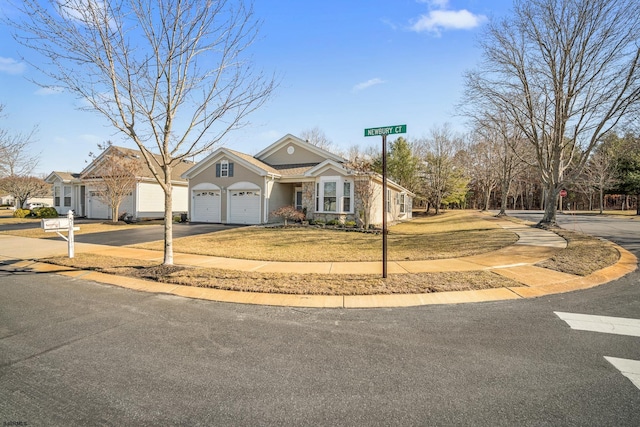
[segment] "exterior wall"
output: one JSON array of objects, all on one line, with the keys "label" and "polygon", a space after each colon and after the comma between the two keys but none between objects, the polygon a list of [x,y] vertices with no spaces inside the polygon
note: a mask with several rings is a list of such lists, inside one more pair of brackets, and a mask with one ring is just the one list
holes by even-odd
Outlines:
[{"label": "exterior wall", "polygon": [[[137,186],[136,196],[137,200],[137,208],[134,215],[138,218],[164,218],[164,192],[159,184],[143,182],[139,182]],[[173,184],[172,197],[172,212],[186,212],[188,209],[188,187]]]},{"label": "exterior wall", "polygon": [[280,222],[281,219],[272,215],[272,212],[282,207],[294,205],[295,189],[298,185],[294,184],[282,184],[275,182],[269,198],[268,209],[268,222]]},{"label": "exterior wall", "polygon": [[[266,157],[260,158],[260,160],[270,165],[302,164],[316,163],[320,163],[326,160],[326,158],[312,152],[294,143],[284,145],[278,150]],[[291,146],[293,149],[293,153],[289,154],[288,150]]]},{"label": "exterior wall", "polygon": [[[226,156],[222,156],[213,163],[194,177],[189,179],[189,185],[187,193],[188,205],[189,212],[192,207],[191,202],[193,201],[192,188],[201,183],[211,183],[216,185],[221,188],[222,192],[221,196],[221,223],[228,223],[228,195],[227,188],[237,182],[248,182],[256,185],[260,188],[261,194],[261,218],[264,218],[265,202],[266,193],[264,177],[258,174],[239,163],[236,159],[229,158]],[[216,177],[216,171],[215,164],[220,162],[226,160],[234,164],[234,171],[232,177]]]},{"label": "exterior wall", "polygon": [[[56,179],[52,185],[52,191],[53,195],[51,205],[55,208],[59,215],[66,215],[69,210],[73,210],[77,213],[79,204],[77,197],[77,184],[67,183],[62,182],[60,179]],[[56,195],[59,194],[59,204],[56,205]],[[68,192],[69,193],[65,193],[65,186]],[[67,194],[67,200],[65,200],[65,194]]]}]

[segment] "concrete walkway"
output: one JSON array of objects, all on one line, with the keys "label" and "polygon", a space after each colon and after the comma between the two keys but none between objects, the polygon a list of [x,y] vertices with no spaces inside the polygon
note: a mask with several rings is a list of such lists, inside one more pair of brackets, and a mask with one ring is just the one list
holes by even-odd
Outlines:
[{"label": "concrete walkway", "polygon": [[[143,291],[167,293],[188,297],[227,302],[302,307],[338,307],[361,308],[411,306],[429,304],[458,303],[534,297],[592,287],[619,278],[637,268],[637,260],[634,255],[620,247],[616,246],[621,255],[619,263],[584,277],[576,276],[535,266],[535,264],[548,258],[556,251],[566,247],[566,241],[553,232],[499,220],[501,226],[517,234],[519,238],[516,244],[491,253],[451,259],[416,261],[389,261],[388,274],[469,271],[491,271],[519,282],[523,286],[482,290],[399,295],[329,296],[272,294],[228,291],[158,283],[88,271],[82,271],[41,263],[36,260],[52,256],[63,256],[67,254],[67,242],[44,239],[34,239],[0,234],[0,269],[25,269],[54,272]],[[382,274],[382,262],[277,262],[235,259],[176,253],[173,261],[180,265],[260,272],[340,274]],[[76,243],[75,253],[90,253],[144,260],[162,262],[162,252],[143,249]]]}]

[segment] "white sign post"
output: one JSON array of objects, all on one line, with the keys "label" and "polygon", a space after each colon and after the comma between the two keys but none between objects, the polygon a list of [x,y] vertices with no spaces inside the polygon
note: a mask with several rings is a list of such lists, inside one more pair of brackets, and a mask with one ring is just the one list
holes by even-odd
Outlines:
[{"label": "white sign post", "polygon": [[[66,217],[45,219],[41,219],[41,228],[46,232],[55,232],[68,242],[68,254],[69,258],[74,258],[74,231],[79,230],[79,227],[74,227],[74,218],[73,213],[70,209]],[[68,231],[68,237],[64,236],[60,231]]]},{"label": "white sign post", "polygon": [[68,255],[69,259],[74,258],[74,220],[73,211],[69,210],[67,215],[68,221]]}]

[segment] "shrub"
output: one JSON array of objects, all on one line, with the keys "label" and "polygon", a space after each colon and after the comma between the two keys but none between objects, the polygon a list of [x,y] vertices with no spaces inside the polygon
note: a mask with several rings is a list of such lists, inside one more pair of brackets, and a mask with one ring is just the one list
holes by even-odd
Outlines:
[{"label": "shrub", "polygon": [[294,206],[284,206],[272,212],[272,215],[282,218],[284,220],[284,224],[286,227],[288,220],[301,221],[306,217],[303,212],[296,210]]},{"label": "shrub", "polygon": [[18,218],[24,218],[32,213],[31,212],[29,209],[16,209],[13,214],[13,217]]},{"label": "shrub", "polygon": [[326,225],[331,226],[335,226],[340,225],[340,221],[336,219],[333,219],[326,222]]},{"label": "shrub", "polygon": [[33,210],[31,213],[34,216],[38,218],[55,218],[59,216],[58,213],[55,208],[51,207],[41,207],[43,208],[38,208]]},{"label": "shrub", "polygon": [[353,228],[356,227],[356,221],[346,221],[344,225],[346,226],[344,227],[349,227]]}]

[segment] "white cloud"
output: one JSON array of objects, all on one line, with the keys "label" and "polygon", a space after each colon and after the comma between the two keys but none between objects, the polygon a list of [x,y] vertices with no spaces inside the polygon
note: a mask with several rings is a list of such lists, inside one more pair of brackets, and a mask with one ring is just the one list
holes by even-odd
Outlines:
[{"label": "white cloud", "polygon": [[428,14],[422,15],[411,25],[411,30],[418,32],[430,32],[438,35],[445,30],[466,30],[475,28],[487,21],[487,17],[483,15],[477,15],[465,9],[457,10],[448,10],[448,0],[427,0],[420,2],[429,4],[430,10]]},{"label": "white cloud", "polygon": [[382,79],[376,78],[374,78],[367,81],[358,84],[354,86],[352,90],[355,92],[363,90],[373,86],[385,83]]},{"label": "white cloud", "polygon": [[26,70],[26,66],[24,63],[16,61],[15,59],[11,58],[0,57],[0,72],[4,72],[10,74],[22,74]]},{"label": "white cloud", "polygon": [[56,95],[61,93],[65,90],[64,89],[60,87],[56,87],[52,86],[53,87],[43,87],[36,90],[35,94],[38,95],[45,96],[52,95]]},{"label": "white cloud", "polygon": [[449,0],[420,0],[417,2],[422,3],[426,3],[430,5],[431,7],[440,9],[444,9],[448,7]]}]

